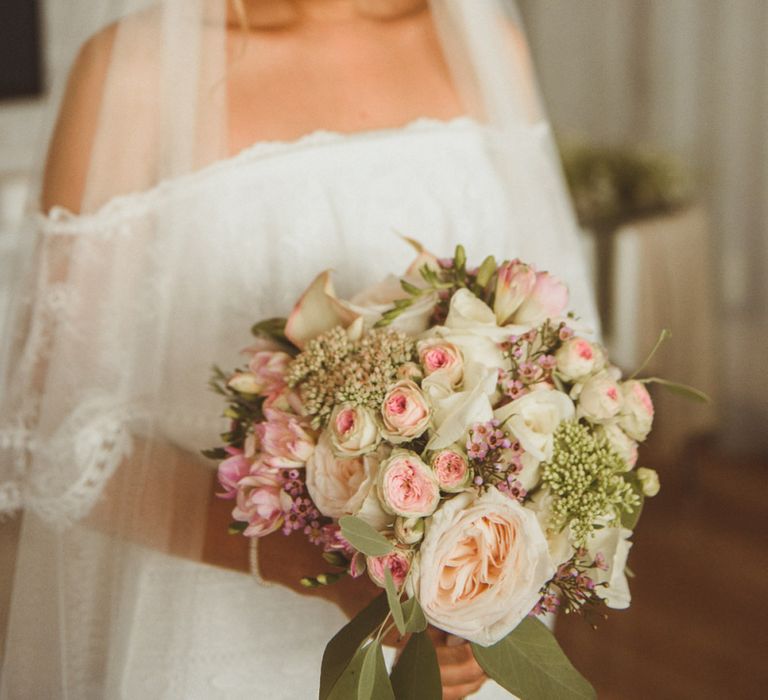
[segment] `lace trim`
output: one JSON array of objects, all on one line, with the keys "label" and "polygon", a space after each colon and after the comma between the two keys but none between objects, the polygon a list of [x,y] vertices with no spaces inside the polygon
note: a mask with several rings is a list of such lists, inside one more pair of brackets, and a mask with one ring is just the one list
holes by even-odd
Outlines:
[{"label": "lace trim", "polygon": [[40,213],[38,220],[43,232],[50,235],[72,235],[102,231],[108,226],[119,234],[128,234],[131,230],[127,224],[129,220],[141,216],[156,207],[182,187],[195,186],[221,172],[256,161],[305,149],[347,143],[352,144],[404,135],[418,135],[445,130],[450,131],[481,130],[483,125],[471,117],[462,116],[447,120],[428,118],[419,118],[401,127],[348,133],[324,130],[318,130],[292,141],[278,140],[257,142],[233,156],[216,161],[194,172],[164,180],[148,190],[116,196],[92,214],[78,215],[63,207],[53,207],[47,216]]}]

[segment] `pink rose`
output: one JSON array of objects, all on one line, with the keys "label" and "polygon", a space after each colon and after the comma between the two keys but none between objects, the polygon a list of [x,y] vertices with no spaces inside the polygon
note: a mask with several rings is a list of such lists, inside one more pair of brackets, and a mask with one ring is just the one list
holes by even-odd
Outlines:
[{"label": "pink rose", "polygon": [[387,393],[382,403],[381,411],[383,420],[385,437],[391,442],[395,444],[412,440],[420,436],[427,430],[430,419],[430,410],[425,398],[419,387],[412,380],[401,380],[392,386]]},{"label": "pink rose", "polygon": [[567,308],[569,296],[567,286],[548,272],[537,272],[536,277],[536,282],[530,294],[523,302],[514,315],[514,322],[518,324],[527,324],[536,325],[548,318],[556,318],[561,316]]},{"label": "pink rose", "polygon": [[420,547],[418,566],[414,567],[409,585],[418,599],[429,622],[446,631],[484,646],[492,645],[504,637],[526,617],[539,599],[540,589],[555,574],[555,566],[550,557],[547,541],[534,512],[492,487],[480,497],[470,492],[462,493],[445,502],[429,521],[424,539]]},{"label": "pink rose", "polygon": [[248,526],[243,534],[250,537],[262,537],[275,531],[282,525],[285,512],[291,508],[291,498],[283,489],[283,480],[278,471],[261,461],[253,465],[249,475],[242,478],[238,484],[236,505],[232,513],[235,520],[247,522]]},{"label": "pink rose", "polygon": [[401,449],[394,451],[390,457],[382,462],[379,468],[377,483],[377,491],[382,507],[389,513],[406,517],[425,517],[433,513],[439,504],[440,496],[439,484],[433,470],[422,461],[416,453]]},{"label": "pink rose", "polygon": [[266,395],[279,391],[285,386],[284,376],[292,359],[287,353],[279,351],[260,351],[253,355],[249,363],[249,368],[260,388],[259,393]]},{"label": "pink rose", "polygon": [[466,457],[462,454],[456,451],[448,449],[444,449],[436,453],[432,458],[432,465],[441,490],[448,492],[457,492],[462,490],[467,487],[472,477],[472,473]]},{"label": "pink rose", "polygon": [[613,423],[609,423],[598,427],[597,434],[605,438],[610,446],[626,463],[628,468],[632,468],[636,465],[638,458],[638,444],[633,440],[617,425]]},{"label": "pink rose", "polygon": [[332,444],[337,453],[343,456],[352,457],[367,453],[376,449],[381,439],[380,433],[376,418],[372,410],[363,406],[357,406],[353,404],[341,404],[335,408],[331,415],[329,423]]},{"label": "pink rose", "polygon": [[579,380],[603,368],[605,360],[602,350],[585,339],[577,336],[566,341],[555,354],[557,371],[564,380],[571,382]]},{"label": "pink rose", "polygon": [[438,338],[420,341],[417,347],[420,361],[426,376],[440,372],[449,380],[452,387],[457,387],[461,384],[463,376],[463,360],[461,352],[455,345]]},{"label": "pink rose", "polygon": [[224,493],[218,493],[217,496],[226,499],[233,499],[236,495],[238,482],[244,477],[249,474],[251,467],[251,461],[247,459],[243,452],[234,448],[226,448],[231,456],[222,461],[218,466],[217,474],[220,485],[224,488]]},{"label": "pink rose", "polygon": [[502,264],[497,270],[497,280],[494,303],[494,311],[498,325],[502,326],[506,324],[533,290],[536,283],[536,272],[534,268],[517,260]]},{"label": "pink rose", "polygon": [[600,423],[613,419],[621,409],[623,401],[621,390],[614,376],[615,372],[611,370],[603,370],[589,378],[584,382],[578,395],[578,403],[577,416],[585,418],[594,423]]},{"label": "pink rose", "polygon": [[392,575],[394,584],[397,589],[401,589],[404,585],[411,567],[411,563],[412,555],[410,551],[405,549],[396,548],[387,555],[376,557],[367,557],[366,561],[367,565],[367,570],[371,579],[381,587],[385,587],[385,572],[388,568]]},{"label": "pink rose", "polygon": [[619,420],[619,424],[630,437],[639,441],[645,440],[651,430],[654,414],[654,407],[650,396],[644,384],[634,379],[621,384],[621,391],[623,398],[623,404]]},{"label": "pink rose", "polygon": [[262,449],[271,465],[276,467],[285,468],[294,468],[303,467],[315,449],[315,439],[304,423],[295,415],[271,408],[265,408],[266,421],[258,424],[256,429]]}]

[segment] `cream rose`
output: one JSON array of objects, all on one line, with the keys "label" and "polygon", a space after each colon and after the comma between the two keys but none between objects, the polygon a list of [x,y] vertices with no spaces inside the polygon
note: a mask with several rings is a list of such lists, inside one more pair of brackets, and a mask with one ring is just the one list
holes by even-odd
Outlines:
[{"label": "cream rose", "polygon": [[606,586],[596,586],[595,591],[605,602],[608,607],[615,609],[624,609],[629,607],[631,599],[627,578],[625,574],[625,569],[628,556],[632,544],[628,538],[633,534],[630,530],[618,527],[604,527],[595,531],[587,543],[587,549],[591,557],[596,557],[600,555],[605,564],[603,568],[595,568],[590,570],[589,574],[596,583],[606,583]]},{"label": "cream rose", "polygon": [[417,347],[420,362],[427,377],[439,372],[445,376],[454,388],[461,384],[463,377],[463,360],[460,350],[454,345],[439,338],[432,338],[418,342]]},{"label": "cream rose", "polygon": [[463,491],[469,484],[472,478],[472,472],[465,454],[457,450],[451,449],[444,449],[437,452],[432,456],[431,463],[441,489],[447,493]]},{"label": "cream rose", "polygon": [[397,449],[380,466],[377,481],[377,494],[384,509],[391,514],[406,517],[425,517],[432,514],[439,504],[440,492],[436,476],[430,467],[422,461],[416,453],[407,450]]},{"label": "cream rose", "polygon": [[327,431],[321,435],[314,452],[306,463],[306,481],[308,492],[322,514],[328,517],[336,518],[351,514],[357,514],[362,507],[373,485],[381,455],[377,453],[371,453],[364,456],[350,457],[340,457],[336,455],[329,435]]},{"label": "cream rose", "polygon": [[638,457],[638,444],[633,440],[616,424],[606,424],[597,427],[596,434],[605,438],[610,446],[627,464],[628,468],[632,468],[636,465]]},{"label": "cream rose", "polygon": [[620,425],[630,437],[641,442],[646,439],[651,429],[654,415],[654,407],[650,396],[644,384],[634,379],[621,384],[621,392],[623,399],[619,421]]},{"label": "cream rose", "polygon": [[380,432],[374,412],[366,407],[349,404],[343,404],[334,408],[329,421],[329,427],[333,446],[339,455],[348,457],[357,456],[375,450],[381,439]]},{"label": "cream rose", "polygon": [[424,526],[425,520],[422,518],[409,518],[397,517],[394,523],[394,530],[395,536],[399,542],[407,545],[411,545],[417,543],[423,538],[424,532]]},{"label": "cream rose", "polygon": [[601,348],[583,338],[575,337],[566,341],[555,354],[557,371],[566,381],[571,382],[582,379],[602,369],[605,362],[605,357]]},{"label": "cream rose", "polygon": [[383,400],[381,410],[385,437],[394,444],[410,441],[420,436],[427,430],[430,420],[430,408],[424,395],[416,383],[410,380],[401,380],[393,385],[388,391]]},{"label": "cream rose", "polygon": [[551,459],[554,448],[554,434],[561,422],[565,420],[571,420],[575,414],[574,404],[566,394],[555,390],[543,390],[527,394],[496,411],[495,417],[505,424],[522,446],[524,450],[537,460],[544,461]]},{"label": "cream rose", "polygon": [[554,575],[555,567],[550,558],[546,540],[534,513],[493,488],[479,497],[469,492],[460,494],[445,503],[427,523],[426,532],[412,576],[411,585],[430,623],[448,632],[484,646],[493,645],[512,631],[531,610],[539,598],[539,589]]}]

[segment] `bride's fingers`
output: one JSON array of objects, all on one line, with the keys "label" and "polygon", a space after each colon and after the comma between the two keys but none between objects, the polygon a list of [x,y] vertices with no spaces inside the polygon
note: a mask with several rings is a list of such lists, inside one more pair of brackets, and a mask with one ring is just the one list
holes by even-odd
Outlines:
[{"label": "bride's fingers", "polygon": [[450,646],[436,646],[437,659],[440,668],[441,680],[444,690],[455,687],[462,687],[466,685],[473,685],[485,679],[485,674],[475,659],[468,642],[460,645]]},{"label": "bride's fingers", "polygon": [[483,678],[475,682],[459,686],[455,686],[443,689],[443,696],[442,700],[462,700],[479,691],[480,689],[487,679]]}]

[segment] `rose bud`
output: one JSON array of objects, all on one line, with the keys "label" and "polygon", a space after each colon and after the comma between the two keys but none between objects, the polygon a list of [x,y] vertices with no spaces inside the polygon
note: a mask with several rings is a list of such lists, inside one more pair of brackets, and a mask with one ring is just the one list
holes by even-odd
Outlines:
[{"label": "rose bud", "polygon": [[401,589],[404,585],[411,567],[412,554],[408,549],[395,548],[393,551],[386,555],[375,557],[367,557],[366,562],[368,573],[372,581],[381,587],[385,587],[385,572],[388,568],[392,575],[393,583],[397,589]]},{"label": "rose bud", "polygon": [[430,467],[424,463],[416,453],[405,450],[395,450],[390,457],[380,464],[377,482],[377,493],[383,509],[391,514],[406,517],[425,517],[431,515],[439,505],[440,491],[436,476]]},{"label": "rose bud", "polygon": [[381,438],[375,415],[372,410],[365,407],[351,404],[342,404],[334,409],[331,415],[329,423],[332,445],[339,455],[350,457],[367,453],[375,450],[379,443]]},{"label": "rose bud", "polygon": [[461,384],[463,377],[463,358],[460,350],[453,344],[437,338],[420,341],[417,347],[420,361],[426,376],[440,372],[449,380],[452,387],[457,387]]},{"label": "rose bud", "polygon": [[408,545],[412,545],[417,543],[423,538],[424,532],[424,520],[421,518],[407,518],[399,517],[395,520],[394,527],[394,532],[397,539],[402,543]]},{"label": "rose bud", "polygon": [[450,493],[462,491],[468,486],[472,478],[472,471],[469,466],[467,459],[462,453],[449,449],[443,449],[433,455],[431,462],[441,490]]},{"label": "rose bud", "polygon": [[495,314],[498,325],[503,326],[508,322],[529,294],[533,291],[536,281],[536,273],[534,268],[517,260],[503,263],[498,269],[496,289],[493,309]]},{"label": "rose bud", "polygon": [[637,476],[641,485],[643,493],[646,497],[654,497],[660,492],[660,483],[658,474],[655,470],[643,467],[637,468]]},{"label": "rose bud", "polygon": [[395,444],[410,441],[420,436],[427,430],[430,419],[430,410],[426,400],[419,387],[413,382],[409,380],[401,380],[392,386],[387,393],[383,401],[381,410],[385,436],[389,441]]}]

